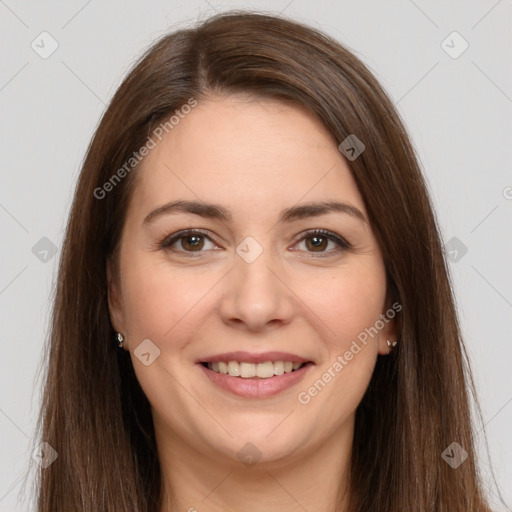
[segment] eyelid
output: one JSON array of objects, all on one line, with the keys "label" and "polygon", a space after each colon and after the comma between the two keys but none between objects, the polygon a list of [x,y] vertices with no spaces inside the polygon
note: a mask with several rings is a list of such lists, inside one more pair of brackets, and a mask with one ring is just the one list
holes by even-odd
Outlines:
[{"label": "eyelid", "polygon": [[342,236],[328,230],[321,228],[313,228],[300,233],[297,237],[297,242],[301,241],[309,236],[318,235],[323,236],[339,244],[343,248],[348,249],[352,248],[351,244]]},{"label": "eyelid", "polygon": [[[336,243],[338,247],[336,249],[328,251],[321,251],[317,253],[313,251],[304,251],[313,257],[318,256],[323,257],[335,254],[352,249],[352,245],[343,237],[331,231],[320,228],[313,228],[302,232],[297,235],[293,245],[296,245],[309,236],[315,235],[322,236]],[[208,230],[197,228],[188,228],[177,232],[165,237],[157,246],[157,248],[185,254],[192,256],[201,254],[206,251],[193,251],[175,250],[169,247],[182,238],[196,234],[207,238],[216,245],[219,245],[212,238]]]},{"label": "eyelid", "polygon": [[[199,228],[189,228],[187,229],[181,230],[165,237],[161,242],[157,244],[157,248],[167,250],[173,251],[170,247],[172,245],[179,240],[183,238],[197,234],[209,239],[213,243],[216,245],[220,245],[214,241],[210,235],[209,231]],[[176,252],[194,255],[194,251],[181,251],[174,250],[175,253]],[[198,254],[205,251],[195,251]]]}]

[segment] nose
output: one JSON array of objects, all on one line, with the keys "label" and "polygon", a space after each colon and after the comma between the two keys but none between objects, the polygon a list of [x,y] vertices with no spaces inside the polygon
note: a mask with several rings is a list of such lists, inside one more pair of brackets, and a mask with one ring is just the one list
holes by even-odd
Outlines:
[{"label": "nose", "polygon": [[226,276],[220,308],[220,314],[223,322],[232,326],[253,331],[262,331],[274,329],[278,326],[290,323],[296,310],[293,292],[287,283],[286,273],[275,257],[270,256],[270,250],[265,250],[255,261],[249,262],[237,254],[235,258],[233,270]]}]

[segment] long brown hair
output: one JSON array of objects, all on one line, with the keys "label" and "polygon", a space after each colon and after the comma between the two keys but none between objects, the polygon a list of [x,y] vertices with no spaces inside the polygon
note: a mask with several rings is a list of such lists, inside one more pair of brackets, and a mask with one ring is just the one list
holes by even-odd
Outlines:
[{"label": "long brown hair", "polygon": [[[388,357],[379,357],[368,389],[357,410],[350,472],[351,512],[391,512],[410,510],[421,512],[490,512],[478,473],[470,408],[471,395],[479,408],[468,359],[459,330],[449,276],[436,221],[415,153],[394,105],[364,64],[341,44],[315,29],[280,17],[237,11],[213,16],[194,28],[178,30],[162,38],[147,51],[122,83],[103,116],[90,145],[78,181],[63,243],[47,350],[47,367],[39,423],[39,442],[47,442],[59,455],[48,468],[38,470],[38,512],[159,511],[162,498],[160,467],[149,403],[138,383],[128,354],[116,347],[109,315],[105,265],[110,257],[115,264],[121,232],[139,165],[124,169],[123,178],[113,182],[111,177],[143,146],[156,126],[190,100],[240,93],[302,105],[320,119],[338,144],[353,133],[365,144],[365,151],[350,164],[383,254],[390,292],[402,305],[400,343]],[[468,453],[468,459],[455,469],[442,459],[442,452],[455,441]]]}]

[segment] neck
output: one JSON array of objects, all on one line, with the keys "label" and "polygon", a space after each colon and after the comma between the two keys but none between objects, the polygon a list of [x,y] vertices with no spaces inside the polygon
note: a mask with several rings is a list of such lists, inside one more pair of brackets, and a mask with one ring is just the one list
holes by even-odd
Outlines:
[{"label": "neck", "polygon": [[235,456],[223,453],[211,454],[197,446],[192,446],[183,439],[176,438],[176,434],[155,428],[162,472],[163,496],[163,505],[160,512],[227,512],[231,511],[258,512],[277,510],[284,512],[346,512],[348,502],[347,481],[353,435],[353,416],[335,431],[332,437],[319,446],[300,447],[281,459],[266,460],[263,453],[261,459],[252,466],[245,465]]}]

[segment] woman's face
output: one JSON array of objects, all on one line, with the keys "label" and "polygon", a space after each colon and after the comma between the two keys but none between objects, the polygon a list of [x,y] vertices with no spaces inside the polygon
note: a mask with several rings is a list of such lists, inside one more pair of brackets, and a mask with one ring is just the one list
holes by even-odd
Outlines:
[{"label": "woman's face", "polygon": [[[386,339],[396,340],[395,321],[390,320],[383,261],[360,194],[344,157],[319,121],[301,109],[276,102],[251,100],[238,96],[198,103],[145,157],[127,213],[120,248],[120,283],[113,280],[108,266],[110,311],[114,328],[124,334],[137,378],[151,405],[157,437],[170,439],[200,454],[230,461],[251,457],[262,462],[302,456],[317,449],[339,432],[351,434],[355,411],[369,383],[378,354],[388,354]],[[296,372],[268,377],[289,370],[290,362],[309,362]],[[229,375],[221,362],[208,370],[202,363],[217,361],[253,364],[228,364]],[[173,239],[169,236],[188,229],[201,231]],[[182,208],[158,208],[182,200]],[[262,377],[235,376],[239,370],[246,376],[255,371]],[[342,203],[336,208],[323,208],[324,203]],[[328,234],[309,232],[324,229]]]}]

